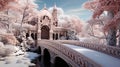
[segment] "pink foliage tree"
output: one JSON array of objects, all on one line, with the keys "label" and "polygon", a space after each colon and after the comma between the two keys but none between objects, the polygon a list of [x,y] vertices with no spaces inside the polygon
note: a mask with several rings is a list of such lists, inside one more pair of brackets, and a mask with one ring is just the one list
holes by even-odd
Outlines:
[{"label": "pink foliage tree", "polygon": [[82,31],[83,23],[82,25],[83,21],[81,21],[78,17],[74,16],[63,16],[65,17],[61,17],[63,18],[59,20],[59,25],[65,28],[67,28],[73,30],[78,34]]},{"label": "pink foliage tree", "polygon": [[[120,14],[119,16],[120,10],[119,11],[120,5],[120,0],[91,0],[93,1],[89,1],[84,4],[84,7],[93,11],[93,19],[99,19],[101,15],[102,15],[104,11],[107,11],[108,22],[107,20],[105,23],[104,29],[107,33],[107,38],[106,36],[107,44],[111,46],[116,46],[116,40],[117,36],[116,35],[117,31],[119,28],[120,24],[119,19],[120,21]],[[119,46],[120,44],[120,35],[119,37]]]},{"label": "pink foliage tree", "polygon": [[0,0],[0,11],[6,9],[9,3],[17,1],[15,0]]}]

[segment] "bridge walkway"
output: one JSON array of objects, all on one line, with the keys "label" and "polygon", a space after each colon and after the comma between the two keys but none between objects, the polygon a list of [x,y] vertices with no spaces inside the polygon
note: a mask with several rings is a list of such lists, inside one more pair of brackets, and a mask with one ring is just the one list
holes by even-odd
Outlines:
[{"label": "bridge walkway", "polygon": [[74,45],[70,44],[61,44],[63,45],[78,52],[82,54],[88,58],[99,64],[103,67],[120,67],[120,59],[113,57],[104,53],[100,52],[90,49],[78,46],[77,46],[73,44]]}]

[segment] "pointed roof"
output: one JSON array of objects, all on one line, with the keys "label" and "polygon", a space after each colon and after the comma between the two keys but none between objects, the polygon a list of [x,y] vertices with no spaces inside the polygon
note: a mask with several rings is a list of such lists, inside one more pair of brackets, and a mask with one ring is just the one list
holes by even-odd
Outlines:
[{"label": "pointed roof", "polygon": [[54,8],[56,8],[56,3],[54,3]]},{"label": "pointed roof", "polygon": [[56,3],[54,3],[54,9],[57,9]]},{"label": "pointed roof", "polygon": [[45,2],[44,7],[44,8],[42,9],[47,10],[46,4]]}]

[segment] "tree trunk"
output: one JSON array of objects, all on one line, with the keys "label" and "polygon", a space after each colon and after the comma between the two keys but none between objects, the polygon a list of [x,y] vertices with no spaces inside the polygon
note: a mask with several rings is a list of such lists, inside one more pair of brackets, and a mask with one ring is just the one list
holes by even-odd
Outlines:
[{"label": "tree trunk", "polygon": [[111,46],[116,46],[116,33],[117,33],[115,28],[113,28],[108,31],[107,40],[107,44]]},{"label": "tree trunk", "polygon": [[[8,25],[8,32],[12,33],[11,32],[10,27],[10,19],[9,17],[7,21],[8,21],[7,27]],[[9,15],[9,9],[7,9],[5,13],[8,15]]]},{"label": "tree trunk", "polygon": [[[116,46],[116,40],[117,42],[116,37],[117,32],[116,28],[111,28],[108,30],[107,39],[107,45],[114,46]],[[114,15],[112,11],[108,11],[108,15],[107,15],[110,21],[114,16]]]}]

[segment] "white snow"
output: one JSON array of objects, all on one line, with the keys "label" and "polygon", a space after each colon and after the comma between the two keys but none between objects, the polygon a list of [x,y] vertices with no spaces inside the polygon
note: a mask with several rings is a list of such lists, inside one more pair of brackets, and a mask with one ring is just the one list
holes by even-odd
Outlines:
[{"label": "white snow", "polygon": [[[28,67],[32,65],[34,66],[35,64],[30,62],[32,61],[30,60],[34,59],[39,56],[37,53],[29,52],[22,52],[20,49],[18,52],[13,55],[12,55],[5,57],[0,58],[0,66],[3,67]],[[19,55],[19,54],[23,54],[24,55]],[[19,56],[16,56],[17,55]]]},{"label": "white snow", "polygon": [[35,66],[35,64],[30,62],[32,61],[32,60],[37,58],[39,55],[37,53],[29,52],[23,52],[21,48],[20,50],[20,46],[16,46],[9,44],[5,44],[4,46],[3,42],[0,42],[0,67],[24,67]]},{"label": "white snow", "polygon": [[68,44],[62,44],[78,52],[91,59],[101,65],[103,66],[101,67],[120,67],[120,59],[113,57],[103,53],[89,49],[82,47]]}]

